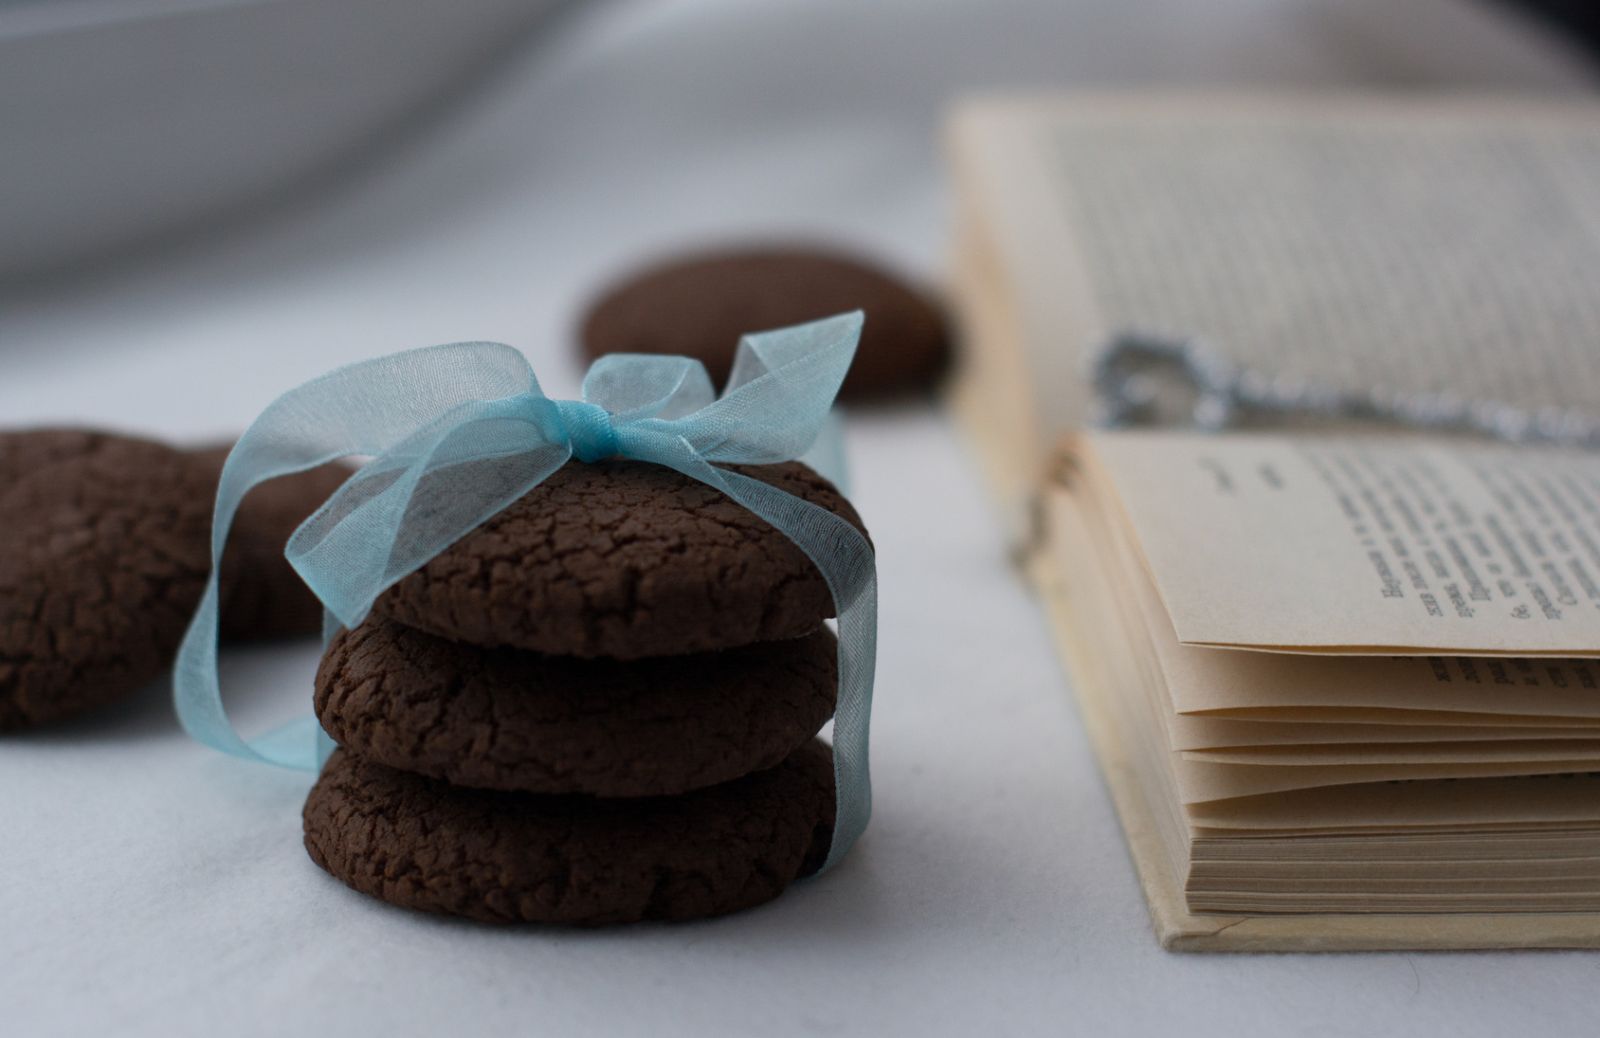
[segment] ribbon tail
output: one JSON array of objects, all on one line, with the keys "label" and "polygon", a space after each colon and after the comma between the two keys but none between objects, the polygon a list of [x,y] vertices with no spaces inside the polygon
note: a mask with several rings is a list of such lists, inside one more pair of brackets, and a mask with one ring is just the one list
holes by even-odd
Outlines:
[{"label": "ribbon tail", "polygon": [[721,477],[720,487],[734,500],[771,524],[799,547],[821,572],[833,596],[838,623],[839,685],[834,717],[833,746],[836,792],[836,817],[832,843],[821,872],[836,866],[865,830],[871,815],[871,788],[869,758],[870,722],[877,639],[877,583],[874,553],[868,541],[852,524],[829,511],[750,477],[713,468]]},{"label": "ribbon tail", "polygon": [[[314,770],[318,766],[315,739],[287,737],[281,729],[249,742],[235,730],[222,701],[218,672],[218,642],[220,595],[218,572],[229,526],[243,492],[226,496],[219,490],[213,539],[212,568],[199,606],[191,621],[177,655],[174,672],[174,702],[182,728],[195,740],[234,756],[298,770]],[[327,458],[297,468],[249,479],[244,491],[270,477],[314,467],[333,458]]]},{"label": "ribbon tail", "polygon": [[850,472],[844,443],[843,424],[839,412],[837,408],[829,411],[821,426],[817,438],[799,460],[831,482],[847,498],[850,492]]},{"label": "ribbon tail", "polygon": [[836,790],[836,817],[832,843],[821,872],[836,866],[867,827],[872,808],[869,759],[870,717],[876,656],[877,620],[877,581],[874,552],[866,537],[844,518],[763,482],[707,463],[686,440],[679,440],[672,448],[651,453],[651,459],[715,487],[780,531],[807,555],[825,579],[834,600],[838,624],[839,685],[834,718],[833,749]]},{"label": "ribbon tail", "polygon": [[[220,602],[219,570],[230,527],[241,501],[252,488],[270,479],[314,468],[350,454],[371,451],[363,443],[348,441],[324,446],[280,440],[276,422],[258,420],[239,440],[224,467],[214,511],[210,571],[203,596],[178,651],[174,668],[173,699],[182,728],[195,740],[234,756],[291,769],[315,771],[320,765],[316,741],[300,724],[297,736],[288,732],[296,723],[247,741],[234,727],[223,702],[218,671],[218,649]],[[263,419],[273,416],[270,408]]]}]

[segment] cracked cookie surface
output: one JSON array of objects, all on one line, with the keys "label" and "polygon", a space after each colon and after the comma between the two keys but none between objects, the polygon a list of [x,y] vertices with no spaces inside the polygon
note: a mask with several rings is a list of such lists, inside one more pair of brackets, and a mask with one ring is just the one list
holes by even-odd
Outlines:
[{"label": "cracked cookie surface", "polygon": [[[107,437],[75,455],[55,454],[13,476],[0,492],[0,528],[7,531],[9,544],[0,557],[0,729],[48,722],[112,701],[159,675],[168,666],[207,576],[212,483],[204,470],[181,452],[165,445],[123,437]],[[17,451],[7,466],[23,469]],[[30,436],[29,448],[42,448],[43,442]],[[29,451],[36,462],[43,450]]]},{"label": "cracked cookie surface", "polygon": [[[823,578],[802,552],[777,530],[715,489],[669,469],[641,462],[614,460],[590,464],[572,462],[378,597],[372,612],[449,639],[487,647],[508,646],[558,655],[628,659],[711,651],[805,634],[833,615],[833,602]],[[729,467],[834,512],[861,528],[859,517],[832,485],[801,463]]]},{"label": "cracked cookie surface", "polygon": [[[223,452],[190,452],[152,441],[90,429],[40,428],[0,432],[0,528],[8,532],[7,550],[0,557],[0,729],[19,728],[60,719],[114,701],[160,675],[170,663],[209,574],[210,516]],[[316,633],[321,611],[281,556],[269,557],[260,547],[288,534],[337,485],[343,474],[320,471],[269,483],[247,497],[223,562],[223,633],[230,638]]]},{"label": "cracked cookie surface", "polygon": [[314,710],[334,741],[375,762],[470,787],[620,797],[679,794],[774,766],[813,737],[832,714],[837,684],[836,640],[825,628],[797,639],[717,652],[630,662],[552,656],[511,649],[486,649],[455,643],[378,618],[334,637],[317,671]]},{"label": "cracked cookie surface", "polygon": [[623,279],[590,305],[580,330],[583,353],[591,360],[607,353],[681,354],[701,359],[717,386],[726,383],[741,335],[808,322],[859,309],[866,317],[857,353],[839,394],[846,399],[860,399],[926,389],[945,371],[951,353],[944,314],[926,296],[877,266],[825,248],[795,246],[735,249],[698,253],[659,263]]},{"label": "cracked cookie surface", "polygon": [[830,750],[814,740],[771,769],[682,796],[615,800],[464,789],[366,761],[344,749],[333,753],[308,798],[303,815],[305,845],[313,861],[352,888],[397,906],[494,922],[520,922],[594,926],[650,920],[687,920],[738,911],[776,898],[794,879],[818,868],[826,855],[833,823],[833,778]]}]

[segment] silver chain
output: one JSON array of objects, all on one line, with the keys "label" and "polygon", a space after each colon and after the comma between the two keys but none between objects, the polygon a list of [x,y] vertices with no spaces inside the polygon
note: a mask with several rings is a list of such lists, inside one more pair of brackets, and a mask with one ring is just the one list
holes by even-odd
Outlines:
[{"label": "silver chain", "polygon": [[1141,333],[1123,333],[1110,340],[1094,358],[1092,376],[1099,409],[1098,425],[1115,428],[1163,424],[1172,420],[1161,415],[1162,385],[1175,377],[1194,399],[1187,423],[1207,432],[1288,416],[1377,422],[1439,432],[1470,432],[1513,443],[1544,443],[1600,449],[1600,419],[1572,408],[1544,408],[1531,411],[1498,401],[1472,400],[1447,392],[1344,391],[1288,375],[1273,375],[1234,364],[1219,351],[1195,338],[1180,339]]}]

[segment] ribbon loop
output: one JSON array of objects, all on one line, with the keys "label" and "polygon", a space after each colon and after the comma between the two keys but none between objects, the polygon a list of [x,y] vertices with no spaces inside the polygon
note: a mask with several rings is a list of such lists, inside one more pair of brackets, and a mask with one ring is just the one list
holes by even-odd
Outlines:
[{"label": "ribbon loop", "polygon": [[811,447],[828,422],[829,406],[818,406],[819,401],[833,402],[850,366],[863,324],[863,315],[858,311],[802,325],[743,337],[728,387],[719,399],[675,424],[672,432],[688,441],[707,461],[746,464],[764,464],[800,458]]},{"label": "ribbon loop", "polygon": [[717,398],[710,378],[701,362],[688,357],[638,354],[609,354],[596,359],[582,382],[583,400],[599,405],[612,414],[618,422],[626,423],[645,418],[675,419],[702,409]]},{"label": "ribbon loop", "polygon": [[860,312],[743,338],[728,389],[717,398],[702,364],[689,358],[628,355],[601,357],[586,376],[582,401],[546,399],[525,359],[508,345],[467,343],[410,351],[343,368],[283,394],[243,435],[224,466],[215,512],[212,549],[213,574],[178,655],[174,698],[185,729],[198,740],[236,756],[307,770],[321,766],[313,722],[247,741],[234,730],[223,708],[216,667],[219,598],[216,571],[238,502],[263,480],[357,453],[372,457],[291,536],[285,555],[338,623],[351,627],[363,621],[377,596],[575,458],[585,464],[616,456],[667,466],[716,488],[791,539],[819,569],[833,596],[839,629],[839,683],[834,728],[837,822],[825,869],[841,859],[865,826],[871,809],[867,749],[876,639],[876,572],[870,543],[849,521],[762,482],[719,467],[719,463],[761,464],[800,458],[829,427],[830,408],[855,351],[863,321]]}]

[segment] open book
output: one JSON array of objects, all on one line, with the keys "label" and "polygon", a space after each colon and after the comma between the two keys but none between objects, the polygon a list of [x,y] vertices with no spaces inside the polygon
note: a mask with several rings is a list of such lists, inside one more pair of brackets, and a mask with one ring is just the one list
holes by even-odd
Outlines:
[{"label": "open book", "polygon": [[1099,345],[1126,331],[1201,339],[1252,377],[1290,379],[1335,392],[1457,395],[1512,411],[1597,410],[1600,406],[1600,107],[1449,101],[1168,100],[1102,98],[972,105],[958,113],[952,136],[962,198],[955,288],[967,345],[956,397],[1052,616],[1163,942],[1172,947],[1234,949],[1600,946],[1600,453],[1299,424],[1221,437],[1180,431],[1080,432],[1096,407],[1087,367]]},{"label": "open book", "polygon": [[977,431],[998,490],[1013,509],[1030,496],[1058,436],[1093,419],[1088,369],[1095,350],[1121,332],[1200,338],[1249,371],[1333,390],[1367,389],[1394,394],[1449,391],[1464,398],[1519,407],[1600,410],[1600,104],[1448,99],[1152,98],[1138,95],[968,104],[953,117],[950,136],[958,203],[953,285],[968,344],[958,403],[978,410]]}]

